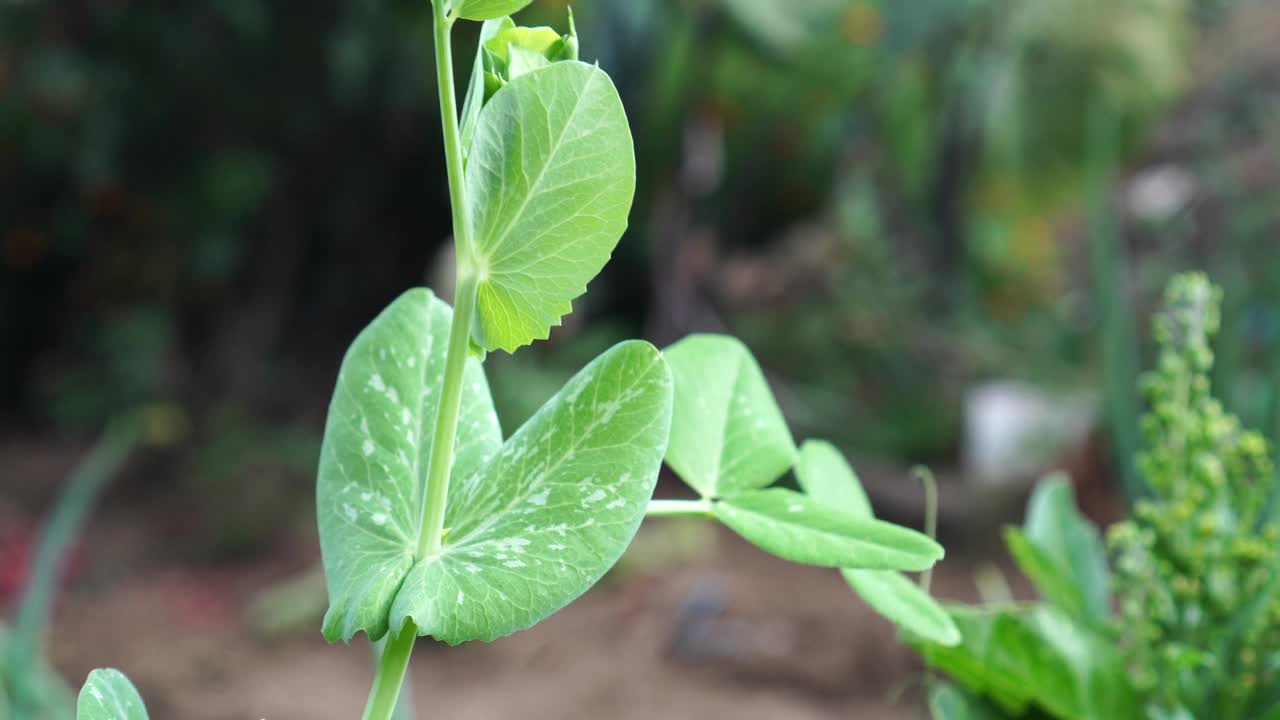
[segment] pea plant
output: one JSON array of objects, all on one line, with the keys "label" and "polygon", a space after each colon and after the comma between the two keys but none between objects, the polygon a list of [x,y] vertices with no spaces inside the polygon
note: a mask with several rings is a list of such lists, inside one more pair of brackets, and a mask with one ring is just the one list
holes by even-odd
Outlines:
[{"label": "pea plant", "polygon": [[1142,383],[1151,407],[1142,424],[1147,448],[1137,456],[1137,467],[1150,491],[1130,516],[1103,535],[1076,510],[1066,478],[1051,478],[1033,493],[1024,527],[1007,531],[1009,551],[1042,597],[1039,603],[948,608],[964,639],[952,648],[921,639],[914,640],[928,664],[951,675],[952,683],[938,686],[931,701],[936,719],[1048,717],[1064,720],[1187,720],[1201,718],[1278,720],[1280,710],[1280,525],[1266,501],[1276,477],[1263,436],[1246,429],[1212,396],[1209,378],[1213,363],[1210,341],[1219,328],[1220,292],[1200,273],[1174,277],[1155,325],[1160,362]]},{"label": "pea plant", "polygon": [[[537,624],[592,587],[618,560],[646,516],[699,516],[717,520],[768,552],[795,562],[845,569],[854,588],[890,619],[942,645],[960,641],[954,625],[930,597],[899,572],[928,570],[944,553],[926,534],[877,520],[848,465],[830,445],[812,441],[798,450],[759,366],[741,342],[722,336],[693,336],[661,352],[644,341],[620,342],[587,365],[519,429],[504,440],[483,369],[486,352],[511,352],[547,336],[606,262],[626,228],[636,180],[633,144],[623,105],[607,73],[581,61],[571,15],[567,35],[545,27],[519,27],[509,16],[530,0],[436,0],[432,3],[436,65],[456,255],[456,288],[452,307],[426,288],[407,290],[354,339],[341,365],[326,424],[317,480],[317,518],[329,603],[322,630],[329,642],[350,641],[361,632],[381,646],[363,718],[381,720],[392,717],[417,637],[426,636],[450,644],[492,640]],[[80,693],[79,718],[145,718],[142,701],[121,673],[95,670]],[[456,23],[481,21],[479,51],[458,113],[450,38]],[[651,500],[663,459],[699,496],[692,500]],[[793,467],[805,492],[771,486]]]}]

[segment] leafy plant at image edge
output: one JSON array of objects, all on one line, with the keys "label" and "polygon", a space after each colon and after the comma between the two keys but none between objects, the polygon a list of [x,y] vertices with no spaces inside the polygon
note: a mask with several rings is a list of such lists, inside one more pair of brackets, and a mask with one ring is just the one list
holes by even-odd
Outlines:
[{"label": "leafy plant at image edge", "polygon": [[1132,517],[1112,527],[1107,537],[1113,556],[1118,613],[1112,611],[1111,571],[1099,532],[1077,512],[1065,477],[1047,479],[1032,496],[1025,527],[1007,532],[1009,551],[1042,597],[1037,604],[948,608],[964,639],[954,648],[916,641],[927,664],[949,674],[954,684],[940,683],[929,703],[935,719],[1019,717],[1035,710],[1056,718],[1087,719],[1280,718],[1280,531],[1265,511],[1265,496],[1275,477],[1264,439],[1241,426],[1210,394],[1209,375],[1214,360],[1208,343],[1218,329],[1220,292],[1200,273],[1172,278],[1154,331],[1161,348],[1157,369],[1143,380],[1150,409],[1142,424],[1147,446],[1137,463],[1153,495],[1137,503]]}]

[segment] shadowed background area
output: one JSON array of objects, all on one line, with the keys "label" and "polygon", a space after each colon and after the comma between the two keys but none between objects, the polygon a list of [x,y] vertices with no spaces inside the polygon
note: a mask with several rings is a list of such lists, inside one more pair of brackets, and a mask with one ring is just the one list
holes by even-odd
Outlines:
[{"label": "shadowed background area", "polygon": [[[1204,268],[1226,291],[1214,382],[1228,408],[1274,441],[1280,429],[1280,2],[1246,0],[582,0],[572,3],[584,57],[609,70],[625,102],[638,152],[638,189],[628,231],[604,272],[549,341],[486,364],[508,435],[587,360],[623,337],[645,337],[661,347],[695,330],[738,334],[758,356],[797,437],[827,436],[853,457],[880,515],[918,526],[924,501],[909,466],[928,463],[942,480],[942,538],[950,549],[934,585],[943,597],[977,598],[974,578],[1006,564],[998,527],[1020,516],[1029,482],[1051,468],[1069,469],[1084,509],[1099,522],[1116,518],[1139,487],[1129,460],[1137,444],[1137,368],[1150,366],[1147,320],[1166,278],[1188,267]],[[112,421],[141,414],[144,430],[75,534],[46,641],[52,666],[75,687],[90,667],[114,664],[134,677],[157,718],[352,718],[364,701],[371,660],[366,646],[326,647],[317,632],[325,601],[314,528],[314,473],[325,412],[343,350],[364,324],[405,288],[425,284],[450,297],[449,216],[426,0],[178,0],[0,0],[0,605],[6,625],[30,573],[40,526],[73,470]],[[495,644],[421,653],[413,668],[420,704],[439,717],[919,717],[922,672],[882,622],[832,572],[787,566],[706,525],[652,522],[605,584],[539,628]],[[566,27],[566,1],[537,0],[520,20]],[[469,70],[477,25],[457,38],[458,71]]]}]

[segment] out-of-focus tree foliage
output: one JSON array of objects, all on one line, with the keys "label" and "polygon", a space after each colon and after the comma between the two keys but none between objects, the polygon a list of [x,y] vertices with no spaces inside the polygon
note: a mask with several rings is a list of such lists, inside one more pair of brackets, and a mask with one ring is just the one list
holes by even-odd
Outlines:
[{"label": "out-of-focus tree foliage", "polygon": [[307,342],[347,332],[355,319],[417,277],[442,233],[431,143],[435,138],[423,4],[416,2],[57,2],[34,0],[0,6],[0,208],[0,389],[3,405],[78,424],[152,395],[249,400],[270,385],[308,371]]},{"label": "out-of-focus tree foliage", "polygon": [[[1089,358],[1093,316],[1060,227],[1081,205],[1087,119],[1100,106],[1121,126],[1120,161],[1131,159],[1187,87],[1197,29],[1229,19],[1235,10],[1205,0],[903,0],[582,0],[573,4],[587,47],[617,81],[636,131],[640,182],[628,240],[554,343],[585,353],[644,324],[656,341],[725,324],[748,338],[784,386],[779,396],[800,430],[843,428],[845,444],[923,458],[954,446],[962,387],[977,377],[1000,374],[1075,381]],[[0,407],[19,416],[83,425],[119,406],[163,397],[200,408],[253,405],[255,412],[288,409],[330,381],[339,351],[361,321],[406,285],[425,281],[447,226],[423,1],[409,0],[110,2],[27,0],[0,6],[0,306]],[[565,374],[555,361],[532,358],[536,383],[499,362],[493,381],[514,419]],[[525,11],[529,22],[564,26],[565,0],[538,0]],[[1252,224],[1234,218],[1240,238],[1258,238],[1270,216],[1260,195]],[[1184,214],[1172,218],[1172,237],[1204,231]],[[1227,310],[1224,335],[1258,325]],[[1163,241],[1156,254],[1175,266],[1186,261]],[[470,58],[472,38],[463,36],[456,50]]]}]

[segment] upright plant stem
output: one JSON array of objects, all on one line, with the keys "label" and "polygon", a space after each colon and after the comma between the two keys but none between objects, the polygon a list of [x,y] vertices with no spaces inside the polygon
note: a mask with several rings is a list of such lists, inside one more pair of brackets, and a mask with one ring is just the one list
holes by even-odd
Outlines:
[{"label": "upright plant stem", "polygon": [[412,621],[407,621],[398,634],[388,634],[380,657],[363,718],[365,720],[389,720],[394,715],[398,699],[417,635],[417,629]]},{"label": "upright plant stem", "polygon": [[[463,377],[470,346],[470,332],[476,304],[478,280],[473,259],[470,214],[464,191],[464,179],[450,34],[454,20],[445,14],[444,0],[432,2],[436,68],[457,261],[457,285],[444,374],[425,486],[419,492],[421,525],[417,551],[418,560],[437,554],[441,546],[448,487],[462,393]],[[364,720],[388,720],[393,715],[417,635],[417,628],[411,620],[388,637],[382,651],[364,715]]]},{"label": "upright plant stem", "polygon": [[447,498],[448,481],[453,459],[453,449],[458,423],[465,366],[469,350],[470,329],[476,303],[477,283],[473,275],[460,273],[446,359],[446,366],[423,499],[422,518],[417,555],[418,559],[429,557],[440,549]]}]

